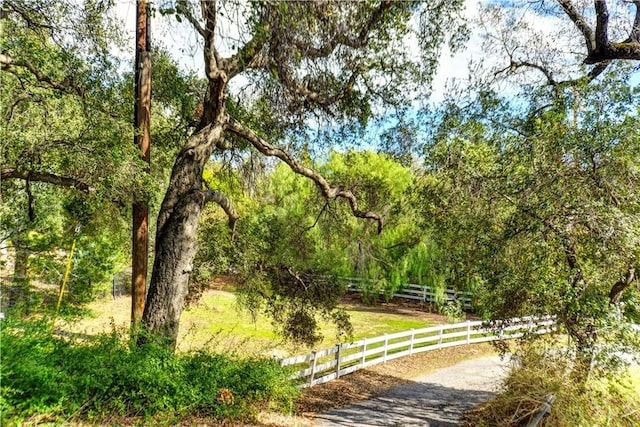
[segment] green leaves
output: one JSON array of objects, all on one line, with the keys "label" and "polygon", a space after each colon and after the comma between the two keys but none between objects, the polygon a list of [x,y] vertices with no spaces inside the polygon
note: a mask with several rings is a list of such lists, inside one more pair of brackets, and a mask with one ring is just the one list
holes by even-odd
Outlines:
[{"label": "green leaves", "polygon": [[276,410],[290,410],[296,390],[284,371],[276,361],[215,354],[204,351],[176,355],[164,349],[150,345],[134,351],[130,348],[126,337],[118,331],[91,337],[81,342],[68,337],[64,338],[51,336],[50,321],[20,322],[8,319],[3,321],[2,336],[3,348],[1,408],[3,423],[20,423],[32,416],[42,416],[63,422],[88,421],[92,423],[102,423],[115,416],[134,417],[143,416],[154,424],[165,416],[168,423],[175,423],[175,417],[180,415],[220,418],[247,417],[259,406],[267,405]]},{"label": "green leaves", "polygon": [[[452,108],[440,115],[441,126],[433,134],[436,140],[427,147],[426,156],[429,172],[422,183],[425,218],[434,231],[433,236],[445,250],[443,254],[460,281],[479,275],[484,283],[482,304],[487,316],[498,317],[539,313],[557,313],[571,328],[569,333],[579,337],[610,313],[609,292],[631,266],[637,265],[640,224],[638,164],[640,144],[638,120],[631,106],[637,103],[637,90],[627,86],[620,74],[591,85],[569,88],[551,108],[538,108],[548,94],[532,93],[526,103],[531,110],[527,117],[518,116],[521,105],[513,106],[485,93],[466,109]],[[626,288],[624,298],[634,299],[638,289]]]}]

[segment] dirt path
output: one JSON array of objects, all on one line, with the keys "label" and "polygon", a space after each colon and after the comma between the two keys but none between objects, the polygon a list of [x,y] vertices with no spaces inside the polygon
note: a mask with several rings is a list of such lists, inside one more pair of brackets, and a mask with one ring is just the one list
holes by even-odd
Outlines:
[{"label": "dirt path", "polygon": [[378,396],[323,413],[317,414],[315,423],[317,427],[348,426],[414,426],[447,427],[458,425],[463,411],[489,399],[500,380],[506,373],[509,362],[500,360],[498,356],[493,355],[464,361],[417,378],[409,383],[401,385]]}]

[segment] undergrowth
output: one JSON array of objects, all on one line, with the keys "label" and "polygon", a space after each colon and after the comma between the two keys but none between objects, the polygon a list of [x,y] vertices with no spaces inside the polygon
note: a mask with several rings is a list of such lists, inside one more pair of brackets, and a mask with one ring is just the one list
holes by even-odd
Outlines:
[{"label": "undergrowth", "polygon": [[199,417],[248,419],[260,408],[285,411],[291,410],[297,390],[287,379],[287,372],[273,360],[250,358],[199,351],[177,354],[160,347],[149,345],[139,348],[132,346],[124,333],[116,331],[91,337],[82,341],[52,336],[50,323],[45,321],[20,322],[8,319],[3,321],[1,335],[1,358],[0,410],[2,414],[2,426],[42,419],[54,422],[66,422],[80,420],[97,423],[116,418],[140,418],[149,420],[158,417]]},{"label": "undergrowth", "polygon": [[549,395],[554,395],[555,399],[548,414],[538,426],[571,427],[589,427],[598,426],[621,427],[637,427],[640,414],[640,397],[631,385],[629,378],[624,369],[612,371],[607,375],[592,377],[584,384],[577,383],[571,376],[572,364],[571,359],[561,350],[552,351],[534,344],[527,347],[515,356],[517,364],[510,372],[497,396],[487,403],[465,413],[465,426],[484,427],[523,427],[528,426]]}]

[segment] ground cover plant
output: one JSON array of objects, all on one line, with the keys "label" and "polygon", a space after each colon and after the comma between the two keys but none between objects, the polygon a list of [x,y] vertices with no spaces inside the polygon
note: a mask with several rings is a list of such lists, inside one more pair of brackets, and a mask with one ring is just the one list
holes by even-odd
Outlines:
[{"label": "ground cover plant", "polygon": [[51,335],[51,322],[46,320],[22,321],[7,319],[2,327],[2,379],[0,405],[3,425],[19,424],[23,422],[82,422],[100,423],[115,419],[135,418],[145,422],[157,422],[163,419],[178,419],[182,416],[227,419],[250,418],[260,409],[290,411],[297,392],[294,384],[287,380],[287,373],[272,359],[242,357],[237,354],[216,354],[202,350],[182,353],[173,353],[162,347],[151,345],[135,349],[124,335],[115,330],[109,334],[102,333],[79,341]]}]

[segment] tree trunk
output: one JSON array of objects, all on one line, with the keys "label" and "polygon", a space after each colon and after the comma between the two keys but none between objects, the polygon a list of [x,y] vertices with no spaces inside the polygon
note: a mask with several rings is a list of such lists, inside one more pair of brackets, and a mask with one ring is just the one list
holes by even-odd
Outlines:
[{"label": "tree trunk", "polygon": [[189,278],[197,248],[197,233],[202,209],[205,203],[206,195],[202,188],[202,173],[205,165],[217,143],[222,141],[224,125],[220,120],[216,126],[210,125],[204,126],[189,139],[179,154],[174,165],[169,185],[159,213],[156,235],[155,259],[142,321],[146,336],[141,336],[138,343],[143,343],[150,339],[160,339],[162,344],[175,349],[179,328],[180,317],[188,291]]},{"label": "tree trunk", "polygon": [[[135,109],[134,126],[136,130],[135,142],[139,149],[142,158],[149,166],[150,160],[150,119],[151,97],[151,65],[149,31],[149,19],[146,0],[137,0],[137,10],[135,84]],[[148,243],[149,221],[148,200],[135,200],[132,209],[133,224],[132,229],[132,296],[131,323],[134,328],[140,323],[143,314],[146,292],[148,265]]]},{"label": "tree trunk", "polygon": [[572,369],[571,376],[575,383],[581,387],[584,388],[591,372],[595,355],[595,348],[597,337],[597,333],[593,325],[589,325],[574,336],[576,343],[576,357],[575,364]]},{"label": "tree trunk", "polygon": [[170,347],[175,348],[179,327],[179,323],[185,299],[188,293],[189,276],[192,268],[192,263],[197,250],[197,232],[202,205],[201,197],[198,191],[191,191],[183,196],[168,219],[162,230],[157,233],[155,260],[148,294],[143,316],[143,324],[147,333],[162,337]]},{"label": "tree trunk", "polygon": [[28,306],[30,285],[28,264],[29,264],[30,251],[28,247],[28,243],[19,238],[14,239],[15,257],[12,285],[9,293],[7,302],[9,307],[19,306],[23,302],[25,314],[29,314],[29,308]]}]

